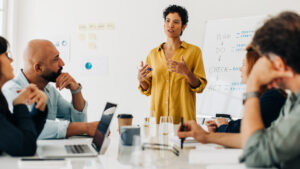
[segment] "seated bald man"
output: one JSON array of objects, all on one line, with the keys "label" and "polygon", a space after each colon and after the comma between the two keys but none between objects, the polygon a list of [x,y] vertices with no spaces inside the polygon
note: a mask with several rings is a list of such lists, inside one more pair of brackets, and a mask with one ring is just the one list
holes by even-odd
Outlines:
[{"label": "seated bald man", "polygon": [[[3,88],[3,92],[8,102],[10,109],[13,109],[12,103],[17,96],[17,91],[26,87],[31,83],[37,84],[38,88],[44,91],[48,97],[48,117],[44,128],[39,137],[39,139],[51,139],[64,138],[75,135],[82,134],[94,135],[98,122],[86,123],[87,102],[84,99],[81,92],[82,87],[72,76],[67,73],[62,72],[64,63],[59,56],[59,53],[53,43],[47,40],[40,40],[31,40],[26,47],[24,54],[24,69],[21,69],[17,76],[12,80],[6,83]],[[70,90],[72,97],[72,103],[65,100],[61,95],[58,90],[66,89]],[[55,82],[56,88],[48,82]]]}]

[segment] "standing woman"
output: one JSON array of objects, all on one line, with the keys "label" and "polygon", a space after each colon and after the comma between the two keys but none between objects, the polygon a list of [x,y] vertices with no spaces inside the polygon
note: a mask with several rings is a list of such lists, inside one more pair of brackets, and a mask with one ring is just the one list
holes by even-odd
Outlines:
[{"label": "standing woman", "polygon": [[186,9],[180,6],[172,5],[165,9],[163,13],[164,23],[164,31],[167,37],[167,41],[163,43],[156,48],[152,49],[147,57],[145,66],[141,61],[141,68],[138,74],[138,79],[140,83],[139,88],[142,93],[148,96],[151,95],[151,104],[150,115],[156,117],[156,123],[159,123],[160,116],[172,116],[175,124],[179,124],[181,116],[186,120],[196,120],[196,93],[199,93],[203,91],[207,83],[202,58],[202,54],[200,48],[181,40],[180,37],[188,24],[188,13]]},{"label": "standing woman", "polygon": [[[37,138],[39,134],[42,130],[47,116],[47,96],[34,85],[31,84],[26,88],[18,92],[20,92],[17,98],[13,101],[14,108],[12,114],[9,110],[7,102],[1,90],[0,91],[0,135],[1,133],[0,142],[0,153],[4,152],[13,156],[23,156],[34,155],[37,147],[36,142]],[[11,64],[12,59],[8,57],[7,48],[8,48],[8,44],[7,40],[0,36],[0,88],[8,81],[14,78],[13,71]],[[34,104],[35,107],[33,108],[31,114],[28,110],[26,103],[30,104]]]}]

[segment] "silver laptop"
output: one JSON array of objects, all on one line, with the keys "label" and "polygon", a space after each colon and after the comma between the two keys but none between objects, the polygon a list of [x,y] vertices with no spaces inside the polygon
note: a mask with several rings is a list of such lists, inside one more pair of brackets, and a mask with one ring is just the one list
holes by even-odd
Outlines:
[{"label": "silver laptop", "polygon": [[109,130],[110,125],[117,107],[117,105],[116,104],[107,102],[99,123],[91,144],[76,144],[54,145],[40,145],[37,152],[39,157],[47,158],[68,157],[73,157],[92,156],[97,156],[103,149],[105,143],[107,142],[108,138],[106,138]]}]

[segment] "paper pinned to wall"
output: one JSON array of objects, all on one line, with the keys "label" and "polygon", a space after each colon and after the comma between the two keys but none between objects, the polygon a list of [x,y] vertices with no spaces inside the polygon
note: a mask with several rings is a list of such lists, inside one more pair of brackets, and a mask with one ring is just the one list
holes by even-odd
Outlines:
[{"label": "paper pinned to wall", "polygon": [[113,39],[112,37],[114,33],[115,25],[113,22],[104,23],[102,22],[90,22],[86,23],[82,23],[75,26],[77,30],[73,33],[76,33],[74,44],[74,50],[73,50],[76,54],[76,59],[73,64],[76,65],[77,71],[84,75],[104,75],[108,74],[109,66],[109,57],[112,51],[107,50],[106,45],[110,45],[110,49],[113,44]]},{"label": "paper pinned to wall", "polygon": [[101,43],[97,41],[88,41],[90,40],[85,41],[81,41],[79,40],[77,45],[81,48],[79,52],[77,53],[77,57],[76,61],[73,62],[76,67],[76,71],[80,72],[80,74],[85,75],[93,75],[91,76],[98,75],[103,75],[108,74],[108,56],[104,54],[101,47]]},{"label": "paper pinned to wall", "polygon": [[91,56],[86,58],[85,58],[81,64],[79,69],[83,74],[96,75],[103,75],[108,73],[108,62],[107,57],[103,57]]}]

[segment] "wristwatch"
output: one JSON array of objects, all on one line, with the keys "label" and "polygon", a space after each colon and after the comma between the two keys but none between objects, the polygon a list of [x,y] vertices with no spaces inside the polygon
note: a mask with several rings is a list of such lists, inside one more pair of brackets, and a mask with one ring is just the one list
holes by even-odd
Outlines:
[{"label": "wristwatch", "polygon": [[261,92],[247,92],[243,94],[243,105],[247,99],[254,97],[258,97],[259,98],[261,94],[259,93]]},{"label": "wristwatch", "polygon": [[79,88],[75,90],[71,90],[72,95],[73,94],[76,94],[80,92],[82,89],[82,87],[80,83],[77,84],[80,86]]}]

